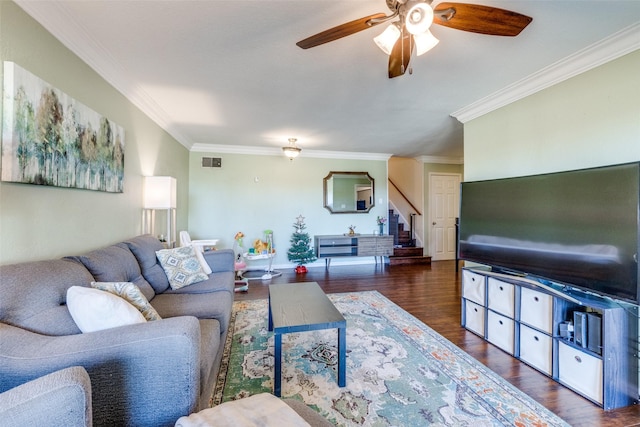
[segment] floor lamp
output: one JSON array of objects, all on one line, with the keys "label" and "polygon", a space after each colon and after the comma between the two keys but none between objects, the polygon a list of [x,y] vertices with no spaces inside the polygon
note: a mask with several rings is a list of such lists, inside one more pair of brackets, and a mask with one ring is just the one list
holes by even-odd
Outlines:
[{"label": "floor lamp", "polygon": [[143,189],[143,232],[149,234],[156,235],[156,211],[166,211],[166,243],[169,248],[175,247],[176,239],[176,178],[165,176],[149,176],[144,178]]}]

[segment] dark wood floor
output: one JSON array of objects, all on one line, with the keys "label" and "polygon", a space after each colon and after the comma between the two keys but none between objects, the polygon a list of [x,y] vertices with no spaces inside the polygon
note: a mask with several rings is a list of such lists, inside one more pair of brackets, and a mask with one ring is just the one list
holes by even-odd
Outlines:
[{"label": "dark wood floor", "polygon": [[425,323],[530,396],[574,426],[640,426],[640,406],[636,405],[612,411],[605,411],[583,398],[471,333],[460,327],[460,274],[455,272],[455,263],[451,261],[439,261],[426,266],[403,265],[399,266],[377,265],[333,266],[328,270],[321,268],[309,268],[309,273],[297,275],[292,271],[284,271],[282,275],[267,282],[252,279],[248,293],[236,293],[236,300],[266,298],[268,294],[268,284],[317,281],[326,293],[376,290]]}]

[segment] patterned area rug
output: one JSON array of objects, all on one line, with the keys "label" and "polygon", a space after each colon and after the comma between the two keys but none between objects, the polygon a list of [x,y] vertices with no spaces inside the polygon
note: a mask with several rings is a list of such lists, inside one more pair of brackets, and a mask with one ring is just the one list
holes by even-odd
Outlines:
[{"label": "patterned area rug", "polygon": [[[312,331],[283,335],[282,397],[302,400],[338,426],[419,426],[426,425],[449,426],[569,426],[564,421],[521,392],[430,328],[377,292],[372,291],[328,295],[347,321],[347,386],[341,389],[337,384],[337,330]],[[267,300],[235,301],[231,329],[219,378],[212,397],[212,405],[264,392],[273,392],[273,334],[267,331]]]}]

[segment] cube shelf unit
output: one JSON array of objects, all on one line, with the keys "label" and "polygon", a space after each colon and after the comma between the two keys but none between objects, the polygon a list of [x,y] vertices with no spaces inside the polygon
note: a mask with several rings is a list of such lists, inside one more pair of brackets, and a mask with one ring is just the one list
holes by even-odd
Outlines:
[{"label": "cube shelf unit", "polygon": [[[545,286],[531,279],[493,272],[487,268],[464,268],[462,274],[462,326],[508,353],[607,410],[638,403],[638,319],[637,307],[575,290],[564,290],[556,286]],[[586,313],[601,321],[592,326],[591,347],[587,342],[561,332],[561,327],[573,318],[575,312]]]},{"label": "cube shelf unit", "polygon": [[376,264],[378,257],[384,257],[393,255],[393,236],[389,235],[316,235],[314,237],[315,251],[318,259],[324,258],[326,268],[330,267],[330,259],[336,257],[357,257],[372,256],[376,258]]}]

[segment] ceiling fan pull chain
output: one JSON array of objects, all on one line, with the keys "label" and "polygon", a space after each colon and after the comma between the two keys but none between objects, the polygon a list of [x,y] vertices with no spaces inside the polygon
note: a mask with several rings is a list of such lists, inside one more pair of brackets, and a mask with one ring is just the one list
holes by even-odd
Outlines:
[{"label": "ceiling fan pull chain", "polygon": [[404,57],[404,45],[405,29],[406,29],[404,25],[402,25],[401,36],[400,43],[401,41],[401,74],[405,74]]}]

